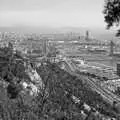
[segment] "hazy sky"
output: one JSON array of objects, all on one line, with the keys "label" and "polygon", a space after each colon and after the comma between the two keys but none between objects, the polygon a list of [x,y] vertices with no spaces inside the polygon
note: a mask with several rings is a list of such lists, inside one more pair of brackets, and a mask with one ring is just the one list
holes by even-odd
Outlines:
[{"label": "hazy sky", "polygon": [[105,27],[104,18],[103,14],[102,14],[104,2],[104,0],[0,0],[0,26],[44,26],[63,27],[69,26],[76,27],[99,27],[103,28]]}]

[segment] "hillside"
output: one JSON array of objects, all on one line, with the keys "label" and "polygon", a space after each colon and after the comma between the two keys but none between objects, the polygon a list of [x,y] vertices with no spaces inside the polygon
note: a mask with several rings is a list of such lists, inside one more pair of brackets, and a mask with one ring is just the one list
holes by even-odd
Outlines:
[{"label": "hillside", "polygon": [[[114,117],[115,119],[118,115],[117,111],[112,107],[112,106],[105,102],[99,94],[91,90],[89,86],[81,81],[83,80],[81,79],[71,75],[58,67],[59,66],[55,63],[46,62],[44,61],[39,67],[35,67],[33,63],[27,62],[24,58],[23,59],[19,53],[19,55],[13,54],[12,49],[13,48],[9,46],[8,48],[1,48],[1,53],[0,66],[1,64],[0,73],[0,114],[1,120],[24,120],[22,119],[29,120],[74,120],[72,119],[79,120],[86,120],[93,119],[97,120],[105,118],[106,119]],[[39,85],[35,83],[37,83],[41,81],[41,79],[43,84],[42,86],[44,87],[36,86]],[[34,77],[36,76],[34,74],[37,74],[38,78],[38,82]],[[27,74],[26,70],[28,71],[29,69],[30,74]],[[28,86],[24,88],[24,85]],[[33,94],[30,93],[33,91]]]}]

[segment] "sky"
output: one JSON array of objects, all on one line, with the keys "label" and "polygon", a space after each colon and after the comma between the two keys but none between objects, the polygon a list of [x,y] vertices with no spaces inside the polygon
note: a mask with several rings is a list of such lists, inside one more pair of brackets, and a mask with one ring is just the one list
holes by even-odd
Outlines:
[{"label": "sky", "polygon": [[105,27],[104,17],[102,13],[104,4],[104,0],[0,0],[0,26],[4,27],[5,26],[9,27],[12,26],[35,26],[39,27],[40,26],[59,27],[69,27],[67,26],[74,27],[83,27],[96,28],[98,27],[102,28],[106,28]]}]

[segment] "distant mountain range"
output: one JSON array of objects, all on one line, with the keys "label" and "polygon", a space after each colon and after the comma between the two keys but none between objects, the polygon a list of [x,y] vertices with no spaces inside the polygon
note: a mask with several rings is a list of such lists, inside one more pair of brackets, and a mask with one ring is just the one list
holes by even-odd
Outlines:
[{"label": "distant mountain range", "polygon": [[115,33],[116,31],[107,30],[99,28],[89,29],[90,28],[78,27],[63,27],[59,28],[47,27],[42,26],[40,27],[35,27],[23,26],[19,26],[17,27],[0,27],[0,32],[13,32],[28,33],[38,33],[42,34],[40,33],[44,34],[57,33],[69,33],[71,32],[76,33],[80,33],[80,35],[85,35],[86,31],[88,30],[90,34],[90,37],[97,38],[95,39],[102,40],[117,40],[117,41],[120,39],[115,37]]}]

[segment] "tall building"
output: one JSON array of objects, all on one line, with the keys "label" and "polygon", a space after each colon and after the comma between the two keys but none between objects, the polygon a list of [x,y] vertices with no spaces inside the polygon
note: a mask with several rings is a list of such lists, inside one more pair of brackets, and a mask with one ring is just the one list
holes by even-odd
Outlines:
[{"label": "tall building", "polygon": [[43,42],[43,53],[45,57],[47,55],[48,43],[48,39],[44,39],[42,40]]},{"label": "tall building", "polygon": [[110,54],[112,57],[114,50],[114,44],[112,40],[110,43]]},{"label": "tall building", "polygon": [[85,40],[88,41],[89,39],[89,31],[86,31]]}]

